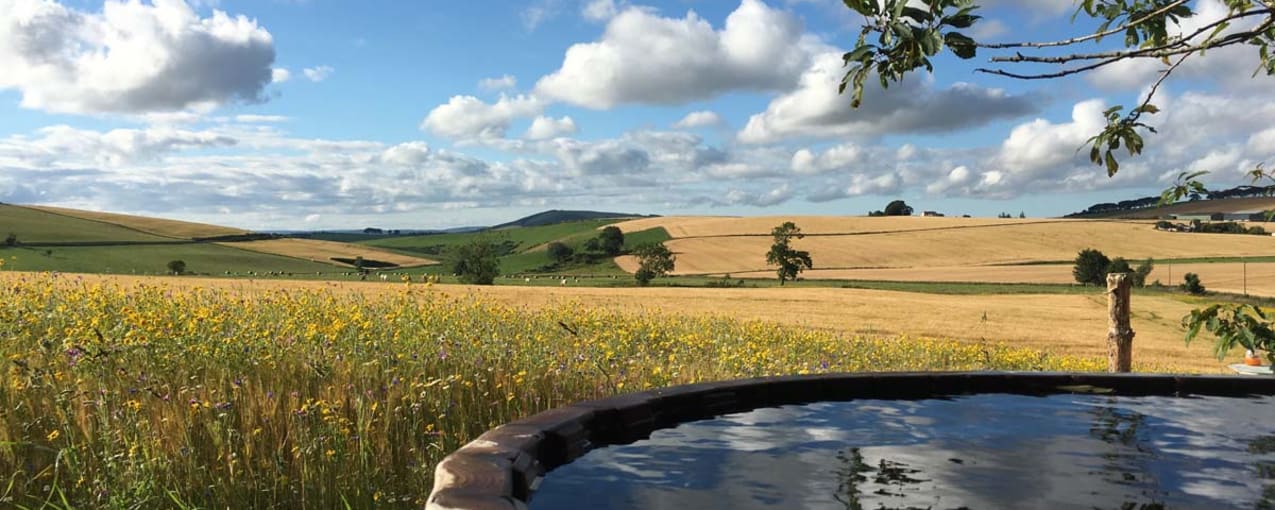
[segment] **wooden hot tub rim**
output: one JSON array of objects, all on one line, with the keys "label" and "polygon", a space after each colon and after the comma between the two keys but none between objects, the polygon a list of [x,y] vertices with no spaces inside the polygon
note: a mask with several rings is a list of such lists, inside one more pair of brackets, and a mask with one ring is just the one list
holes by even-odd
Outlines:
[{"label": "wooden hot tub rim", "polygon": [[570,404],[496,427],[448,456],[436,466],[434,486],[427,509],[524,509],[546,472],[582,456],[593,448],[628,443],[648,437],[652,431],[719,415],[776,406],[860,399],[918,399],[984,393],[1039,395],[1088,392],[1088,388],[1100,388],[1122,396],[1177,395],[1228,396],[1275,395],[1275,377],[987,372],[961,372],[953,373],[867,373],[769,377],[683,385]]}]

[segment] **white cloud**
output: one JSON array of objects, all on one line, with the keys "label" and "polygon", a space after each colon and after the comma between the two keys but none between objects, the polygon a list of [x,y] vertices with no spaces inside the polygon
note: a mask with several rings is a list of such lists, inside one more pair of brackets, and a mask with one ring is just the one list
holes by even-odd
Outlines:
[{"label": "white cloud", "polygon": [[535,90],[540,96],[594,109],[608,109],[619,104],[678,104],[734,90],[777,90],[789,87],[808,60],[810,44],[804,43],[802,25],[791,14],[768,7],[759,0],[743,0],[738,8],[728,16],[723,29],[718,31],[692,11],[680,19],[662,17],[647,9],[628,7],[611,19],[602,38],[598,42],[577,44],[569,48],[560,69],[540,79]]},{"label": "white cloud", "polygon": [[502,95],[496,103],[488,104],[473,96],[453,96],[448,102],[433,109],[422,122],[421,128],[440,136],[461,140],[503,138],[510,124],[514,119],[535,116],[543,111],[543,103],[535,97],[525,95],[511,96]]},{"label": "white cloud", "polygon": [[718,205],[741,205],[757,207],[770,207],[788,202],[794,197],[794,193],[788,184],[785,183],[768,191],[753,192],[735,188],[726,192],[720,200],[713,200]]},{"label": "white cloud", "polygon": [[794,173],[803,174],[817,174],[832,171],[843,171],[851,168],[854,164],[862,162],[866,153],[859,147],[850,143],[845,143],[830,148],[817,155],[809,149],[802,149],[795,152],[792,158],[791,168]]},{"label": "white cloud", "polygon": [[506,74],[500,77],[494,78],[485,78],[479,81],[478,86],[481,89],[487,91],[497,91],[513,89],[517,86],[517,81],[514,76]]},{"label": "white cloud", "polygon": [[283,83],[288,81],[291,77],[291,73],[288,69],[284,68],[272,68],[271,81],[273,83]]},{"label": "white cloud", "polygon": [[616,16],[618,12],[617,6],[613,0],[591,0],[586,3],[581,11],[581,15],[587,20],[597,22],[602,22],[607,21]]},{"label": "white cloud", "polygon": [[322,65],[315,67],[302,69],[305,77],[313,82],[322,82],[331,76],[336,71],[333,67],[326,65]]},{"label": "white cloud", "polygon": [[692,129],[704,127],[709,127],[721,125],[723,121],[717,113],[710,111],[696,111],[688,114],[677,122],[673,124],[673,128],[684,129]]},{"label": "white cloud", "polygon": [[287,116],[275,115],[243,114],[234,116],[235,122],[248,123],[277,123],[286,122],[290,119]]},{"label": "white cloud", "polygon": [[541,116],[537,116],[533,121],[525,133],[525,138],[532,140],[544,140],[563,136],[573,134],[577,131],[577,127],[573,120],[568,116],[557,119],[551,117]]},{"label": "white cloud", "polygon": [[846,70],[839,52],[826,52],[817,57],[811,67],[802,74],[797,88],[772,100],[764,112],[753,115],[737,136],[745,143],[771,143],[790,138],[828,138],[852,136],[872,137],[893,133],[943,132],[974,127],[999,119],[1016,117],[1036,111],[1038,99],[1033,96],[1013,96],[1000,89],[989,89],[966,83],[957,83],[945,90],[936,90],[925,76],[913,74],[883,91],[875,82],[870,82],[865,89],[861,108],[851,108],[849,94],[838,94],[838,86]]},{"label": "white cloud", "polygon": [[182,0],[161,1],[153,4],[107,0],[99,13],[84,12],[51,0],[4,0],[0,8],[0,89],[13,89],[22,94],[22,107],[62,113],[139,113],[193,109],[205,110],[230,102],[260,102],[263,88],[273,80],[275,52],[271,34],[249,18],[213,11],[211,17],[202,18]]}]

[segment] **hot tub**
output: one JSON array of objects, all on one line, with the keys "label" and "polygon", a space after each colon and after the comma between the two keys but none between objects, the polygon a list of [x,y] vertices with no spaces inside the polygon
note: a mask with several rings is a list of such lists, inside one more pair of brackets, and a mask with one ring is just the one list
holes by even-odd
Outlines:
[{"label": "hot tub", "polygon": [[439,508],[612,508],[1260,508],[1275,501],[1275,378],[1015,373],[951,373],[947,374],[864,374],[769,378],[685,386],[574,404],[496,428],[442,461],[430,505]]}]

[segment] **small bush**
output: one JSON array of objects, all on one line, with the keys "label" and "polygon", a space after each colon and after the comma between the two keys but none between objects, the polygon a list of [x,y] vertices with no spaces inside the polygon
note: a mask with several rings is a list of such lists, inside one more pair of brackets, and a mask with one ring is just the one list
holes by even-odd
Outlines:
[{"label": "small bush", "polygon": [[1197,274],[1193,273],[1186,273],[1184,276],[1184,282],[1181,286],[1182,289],[1187,292],[1194,295],[1199,295],[1204,294],[1206,289],[1202,284]]}]

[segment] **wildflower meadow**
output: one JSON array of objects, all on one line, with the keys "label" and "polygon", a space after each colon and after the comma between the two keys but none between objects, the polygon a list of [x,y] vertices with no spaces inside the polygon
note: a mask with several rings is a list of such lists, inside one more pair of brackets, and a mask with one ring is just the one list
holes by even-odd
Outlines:
[{"label": "wildflower meadow", "polygon": [[443,297],[426,285],[404,285],[390,295],[370,297],[337,289],[252,291],[174,288],[161,284],[87,283],[68,276],[30,274],[4,280],[0,295],[0,349],[5,365],[0,382],[0,508],[261,508],[278,506],[312,508],[421,507],[431,488],[433,466],[450,451],[500,423],[575,401],[669,385],[766,375],[881,370],[1102,370],[1105,360],[1050,356],[1039,351],[929,339],[853,337],[762,322],[599,310],[580,302],[533,310],[485,302],[476,297]]}]

